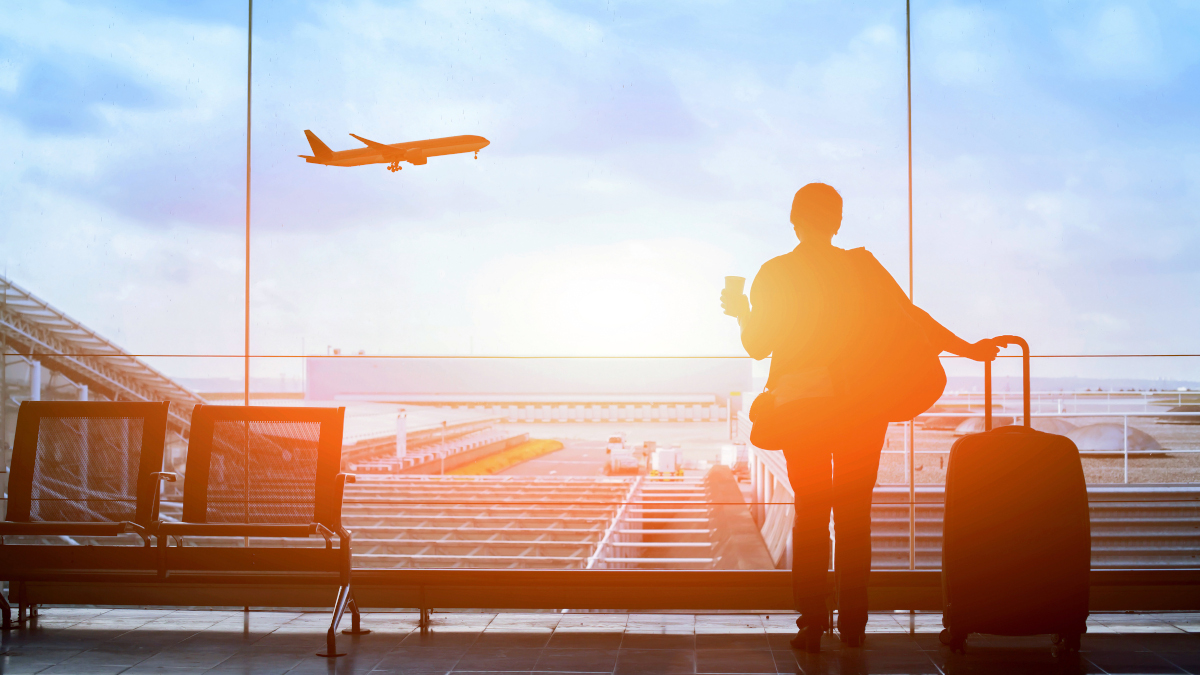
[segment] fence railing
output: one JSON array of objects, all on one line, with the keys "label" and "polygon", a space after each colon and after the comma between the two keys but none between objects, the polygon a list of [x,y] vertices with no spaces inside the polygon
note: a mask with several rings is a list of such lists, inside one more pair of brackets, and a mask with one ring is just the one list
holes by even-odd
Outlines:
[{"label": "fence railing", "polygon": [[[776,568],[790,568],[792,561],[792,530],[795,514],[794,504],[795,496],[787,474],[786,462],[781,451],[768,451],[751,446],[749,465],[752,492],[754,496],[752,515],[760,530]],[[746,419],[747,429],[750,422]]]},{"label": "fence railing", "polygon": [[624,566],[619,563],[614,563],[612,559],[624,557],[616,553],[616,545],[633,541],[641,538],[642,534],[631,532],[629,517],[631,508],[642,488],[644,477],[638,476],[631,484],[624,497],[623,502],[604,533],[595,550],[586,562],[585,569],[602,569],[611,567],[620,568]]},{"label": "fence railing", "polygon": [[[1200,483],[1158,484],[1123,484],[1089,484],[1088,493],[1092,524],[1093,568],[1138,569],[1200,568]],[[940,569],[941,532],[944,498],[944,485],[921,485],[910,491],[906,485],[876,486],[873,497],[874,569]],[[795,496],[789,481],[783,452],[749,447],[749,467],[753,499],[752,514],[777,568],[790,568]],[[831,519],[830,536],[836,546]],[[894,555],[906,548],[908,556]]]}]

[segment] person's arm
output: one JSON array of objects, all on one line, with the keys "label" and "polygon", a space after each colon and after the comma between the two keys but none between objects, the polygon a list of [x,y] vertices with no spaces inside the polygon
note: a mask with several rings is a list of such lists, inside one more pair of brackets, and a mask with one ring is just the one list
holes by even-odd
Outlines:
[{"label": "person's arm", "polygon": [[761,360],[770,356],[774,349],[771,338],[778,333],[770,329],[770,323],[769,312],[763,307],[763,303],[757,303],[757,309],[748,306],[746,312],[738,317],[741,330],[741,339],[743,346],[749,355],[756,360]]},{"label": "person's arm", "polygon": [[726,314],[737,317],[741,330],[741,338],[743,346],[749,355],[756,360],[761,360],[770,356],[774,348],[773,341],[780,333],[777,324],[782,317],[775,307],[778,294],[777,284],[772,281],[772,275],[767,265],[764,265],[752,282],[750,298],[743,294],[733,295],[722,292],[722,306]]},{"label": "person's arm", "polygon": [[990,339],[984,339],[972,344],[967,342],[939,323],[932,316],[916,305],[908,301],[907,305],[912,316],[918,320],[933,345],[947,352],[978,361],[986,361],[994,359],[998,352],[998,346]]},{"label": "person's arm", "polygon": [[922,328],[932,345],[946,352],[979,361],[987,361],[995,358],[999,349],[993,340],[986,339],[970,344],[939,323],[925,311],[913,303],[891,275],[871,256],[880,278],[885,278],[883,285],[889,288],[895,299],[905,307]]}]

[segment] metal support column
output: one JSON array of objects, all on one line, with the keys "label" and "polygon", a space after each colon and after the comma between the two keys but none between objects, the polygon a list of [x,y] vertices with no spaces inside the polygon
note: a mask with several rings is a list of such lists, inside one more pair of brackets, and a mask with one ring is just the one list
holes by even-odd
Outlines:
[{"label": "metal support column", "polygon": [[[910,301],[914,300],[913,235],[913,182],[912,159],[912,94],[911,41],[911,0],[906,0],[906,58],[907,80],[907,130],[908,152],[908,292]],[[916,557],[916,517],[914,464],[915,456],[913,421],[907,422],[906,437],[906,458],[908,466],[909,500],[909,569],[915,569]]]},{"label": "metal support column", "polygon": [[29,384],[30,388],[28,401],[41,401],[42,375],[42,371],[41,362],[34,360],[30,360],[30,380]]}]

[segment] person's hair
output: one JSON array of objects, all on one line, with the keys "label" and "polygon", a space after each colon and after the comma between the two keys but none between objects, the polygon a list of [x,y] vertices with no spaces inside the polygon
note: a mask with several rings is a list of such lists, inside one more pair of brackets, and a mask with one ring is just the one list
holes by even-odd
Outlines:
[{"label": "person's hair", "polygon": [[832,187],[823,183],[810,183],[798,190],[793,200],[790,218],[794,225],[798,215],[802,215],[804,219],[816,227],[835,235],[840,227],[842,216],[843,201],[839,193]]}]

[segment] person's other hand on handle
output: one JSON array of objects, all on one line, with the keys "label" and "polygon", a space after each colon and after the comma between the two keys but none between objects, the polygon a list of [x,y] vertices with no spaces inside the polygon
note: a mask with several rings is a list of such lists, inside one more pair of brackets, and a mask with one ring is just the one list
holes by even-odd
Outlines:
[{"label": "person's other hand on handle", "polygon": [[721,294],[721,304],[725,314],[740,319],[749,313],[750,309],[750,305],[748,297],[743,293],[732,293],[724,289]]},{"label": "person's other hand on handle", "polygon": [[970,345],[968,349],[959,355],[981,362],[994,360],[996,357],[1000,348],[998,343],[993,339],[984,339]]}]

